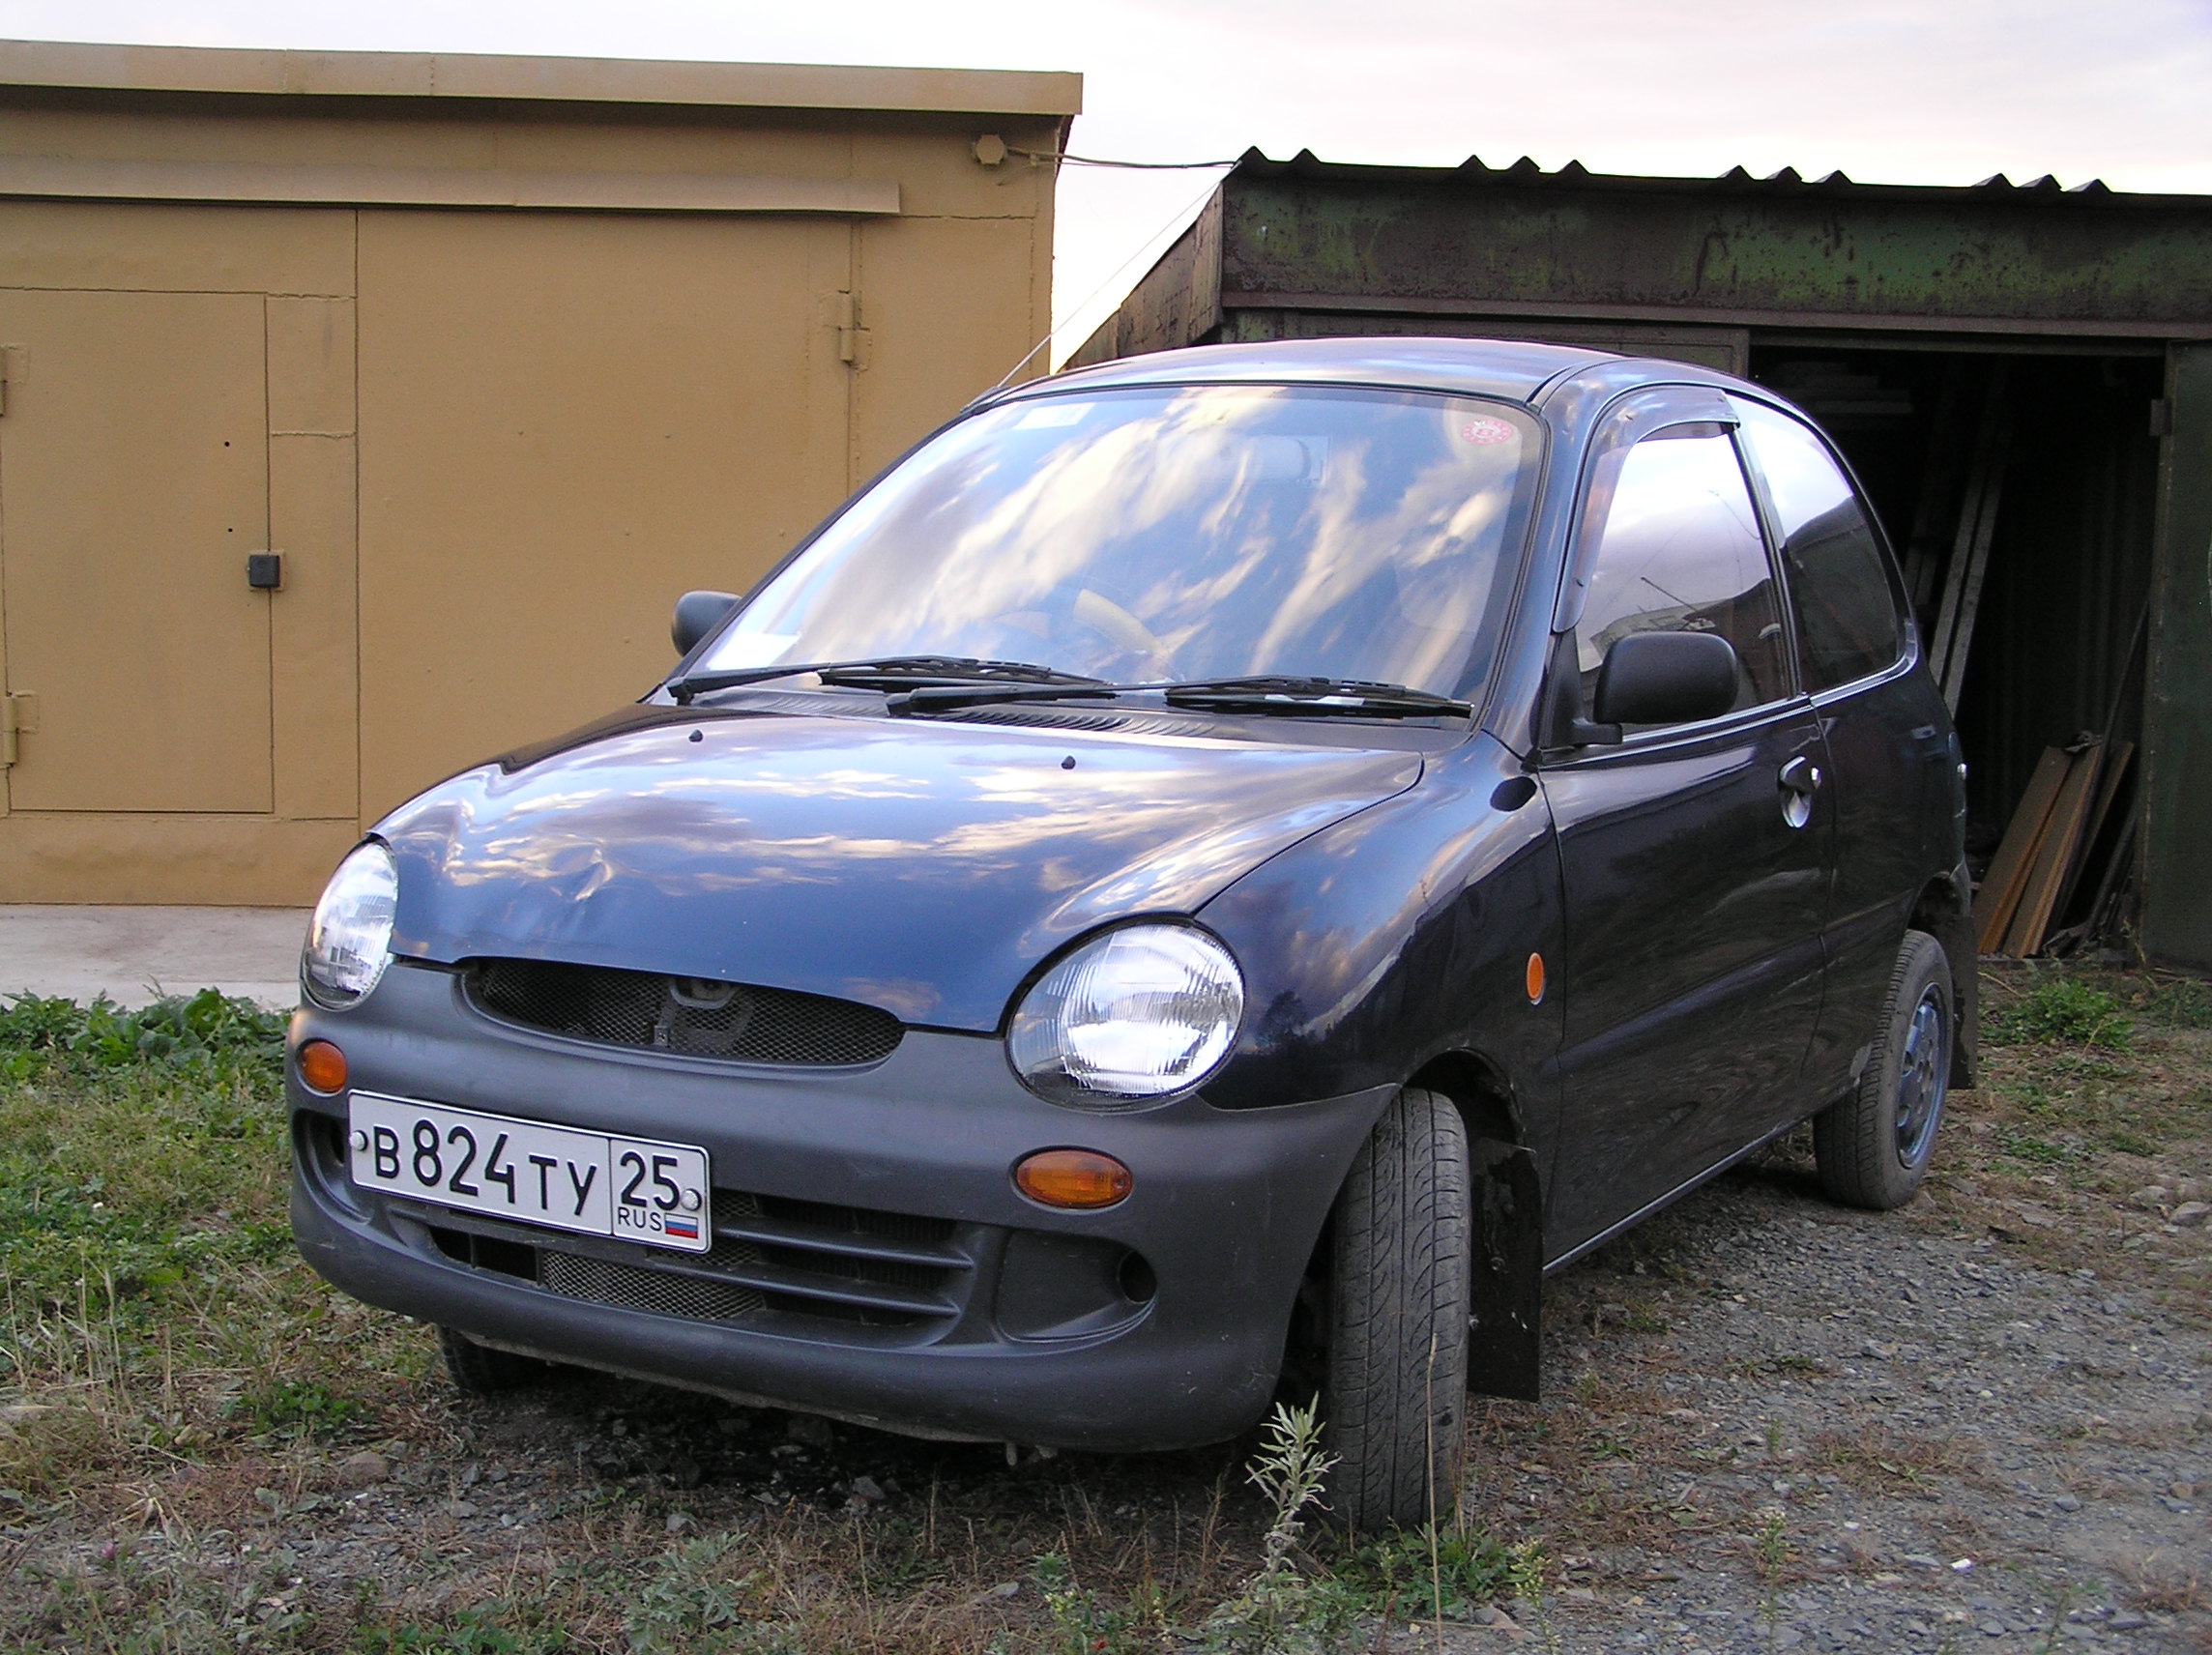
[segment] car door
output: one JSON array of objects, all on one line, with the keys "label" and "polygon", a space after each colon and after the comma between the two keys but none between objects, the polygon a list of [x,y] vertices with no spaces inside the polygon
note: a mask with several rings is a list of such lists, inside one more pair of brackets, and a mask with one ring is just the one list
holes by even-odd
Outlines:
[{"label": "car door", "polygon": [[1619,637],[1647,630],[1706,630],[1729,640],[1740,662],[1736,706],[1724,716],[1686,726],[1623,729],[1619,742],[1575,745],[1547,756],[1539,774],[1555,821],[1564,888],[1562,1139],[1546,1229],[1555,1257],[1590,1241],[1734,1154],[1793,1100],[1822,996],[1821,930],[1828,899],[1832,825],[1819,721],[1798,686],[1777,584],[1735,439],[1735,417],[1718,393],[1678,390],[1644,394],[1616,409],[1595,441],[1559,620],[1572,625],[1555,659],[1580,676],[1584,719],[1606,650]]},{"label": "car door", "polygon": [[1824,930],[1828,986],[1807,1066],[1807,1087],[1823,1098],[1844,1089],[1865,1060],[1908,915],[1929,874],[1956,862],[1958,852],[1930,829],[1950,829],[1956,762],[1951,724],[1932,679],[1906,667],[1903,594],[1868,509],[1823,439],[1797,419],[1746,397],[1731,397],[1782,565],[1799,648],[1801,676],[1820,724],[1836,818],[1834,888]]}]

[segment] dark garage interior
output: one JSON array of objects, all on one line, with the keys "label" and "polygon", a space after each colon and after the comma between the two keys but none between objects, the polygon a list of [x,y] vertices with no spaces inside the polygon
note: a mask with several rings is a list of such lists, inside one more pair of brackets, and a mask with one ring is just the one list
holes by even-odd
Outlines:
[{"label": "dark garage interior", "polygon": [[[2137,753],[2142,740],[2143,673],[2158,465],[2151,412],[2162,392],[2162,355],[1838,347],[1783,340],[1752,343],[1748,377],[1780,391],[1819,419],[1850,459],[1895,542],[1923,632],[1970,754],[1968,844],[1977,872],[1992,858],[2046,748],[2101,737],[2111,794],[2071,888],[2062,892],[2047,930],[2055,939],[2087,924],[2102,939],[2125,935]],[[1983,575],[1977,593],[1971,579],[1977,550]]]}]

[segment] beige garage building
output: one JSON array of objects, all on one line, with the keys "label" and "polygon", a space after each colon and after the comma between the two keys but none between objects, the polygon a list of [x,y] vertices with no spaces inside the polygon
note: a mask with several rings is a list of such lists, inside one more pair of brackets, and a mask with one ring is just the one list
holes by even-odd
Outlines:
[{"label": "beige garage building", "polygon": [[0,901],[291,904],[308,900],[364,823],[443,773],[633,699],[667,666],[670,603],[688,586],[742,589],[854,486],[1025,358],[1049,326],[1052,167],[1081,95],[1075,74],[2,44],[0,67]]}]

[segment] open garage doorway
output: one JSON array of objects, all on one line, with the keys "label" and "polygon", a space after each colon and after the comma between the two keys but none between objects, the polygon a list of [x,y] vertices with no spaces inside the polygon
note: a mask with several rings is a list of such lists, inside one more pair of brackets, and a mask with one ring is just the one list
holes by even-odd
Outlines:
[{"label": "open garage doorway", "polygon": [[2163,354],[2156,347],[2052,350],[1956,342],[1929,346],[1753,335],[1749,376],[1796,400],[1826,426],[1856,469],[1895,541],[1930,660],[1958,719],[1969,766],[1967,841],[1985,953],[2122,945],[2130,938],[2157,480]]}]

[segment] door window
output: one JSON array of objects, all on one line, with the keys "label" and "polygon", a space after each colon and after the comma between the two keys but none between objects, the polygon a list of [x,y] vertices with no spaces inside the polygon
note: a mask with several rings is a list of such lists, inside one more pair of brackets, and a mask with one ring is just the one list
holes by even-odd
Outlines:
[{"label": "door window", "polygon": [[1666,427],[1637,442],[1619,460],[1617,472],[1592,489],[1583,533],[1597,544],[1576,639],[1586,708],[1606,653],[1621,637],[1639,631],[1682,630],[1714,632],[1734,647],[1739,662],[1738,710],[1782,700],[1788,693],[1783,639],[1773,577],[1741,465],[1727,427],[1709,422]]},{"label": "door window", "polygon": [[1899,658],[1903,641],[1896,599],[1875,532],[1848,480],[1819,437],[1799,421],[1756,403],[1732,399],[1744,420],[1743,430],[1772,504],[1796,616],[1807,687],[1821,690],[1883,670]]}]

